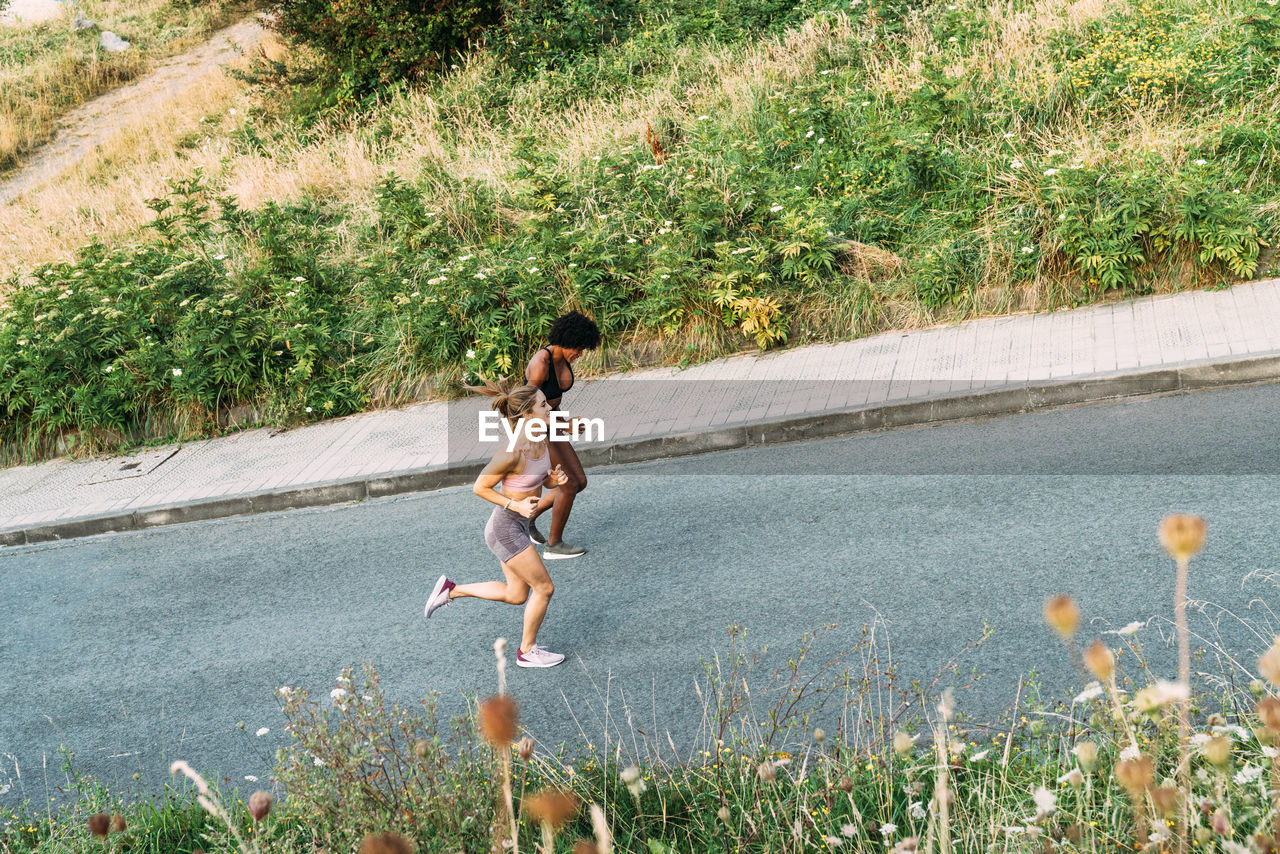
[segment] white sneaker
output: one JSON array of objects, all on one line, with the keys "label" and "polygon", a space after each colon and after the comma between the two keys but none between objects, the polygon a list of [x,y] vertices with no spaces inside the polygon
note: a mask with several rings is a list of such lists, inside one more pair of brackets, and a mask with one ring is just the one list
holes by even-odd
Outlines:
[{"label": "white sneaker", "polygon": [[517,651],[517,666],[531,668],[546,668],[555,666],[563,662],[565,655],[551,652],[536,644],[527,651]]},{"label": "white sneaker", "polygon": [[443,575],[437,581],[433,590],[426,603],[424,610],[425,617],[429,618],[440,608],[449,604],[451,600],[449,594],[456,584]]}]

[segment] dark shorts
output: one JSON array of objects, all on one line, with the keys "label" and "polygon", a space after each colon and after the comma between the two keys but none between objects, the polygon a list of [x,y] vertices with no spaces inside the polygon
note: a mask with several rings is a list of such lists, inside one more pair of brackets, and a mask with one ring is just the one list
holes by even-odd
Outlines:
[{"label": "dark shorts", "polygon": [[500,561],[505,562],[519,554],[532,544],[530,533],[530,520],[511,510],[499,506],[494,509],[485,527],[485,543]]}]

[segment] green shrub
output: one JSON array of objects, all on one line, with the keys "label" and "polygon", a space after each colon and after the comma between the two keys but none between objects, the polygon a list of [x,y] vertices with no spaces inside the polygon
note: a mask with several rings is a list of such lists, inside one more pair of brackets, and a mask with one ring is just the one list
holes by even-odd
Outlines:
[{"label": "green shrub", "polygon": [[958,235],[926,248],[916,260],[912,277],[916,293],[922,303],[931,308],[938,308],[955,301],[972,291],[980,277],[982,260],[981,246],[974,235]]},{"label": "green shrub", "polygon": [[321,88],[331,90],[338,101],[359,99],[399,81],[419,79],[432,72],[440,72],[500,20],[499,4],[478,0],[270,0],[271,25],[290,42],[310,48],[319,62]]}]

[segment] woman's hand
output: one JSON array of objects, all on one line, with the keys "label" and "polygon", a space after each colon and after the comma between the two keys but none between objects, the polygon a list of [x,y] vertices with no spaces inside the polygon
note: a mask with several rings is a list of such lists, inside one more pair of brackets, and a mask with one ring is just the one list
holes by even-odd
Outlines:
[{"label": "woman's hand", "polygon": [[508,508],[525,518],[532,518],[537,508],[539,501],[539,496],[530,496],[523,499],[515,500],[511,501]]},{"label": "woman's hand", "polygon": [[568,476],[559,464],[549,471],[548,477],[553,486],[557,487],[562,485],[568,481]]}]

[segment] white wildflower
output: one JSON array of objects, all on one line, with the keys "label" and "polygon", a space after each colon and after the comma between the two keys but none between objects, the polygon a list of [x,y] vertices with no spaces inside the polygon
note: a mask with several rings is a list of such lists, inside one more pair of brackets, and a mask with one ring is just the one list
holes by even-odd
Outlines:
[{"label": "white wildflower", "polygon": [[702,115],[697,118],[698,121],[704,121],[709,120],[709,116],[705,115]]},{"label": "white wildflower", "polygon": [[299,276],[292,278],[292,281],[299,283],[305,282],[306,281],[305,277]]},{"label": "white wildflower", "polygon": [[1105,634],[1113,634],[1121,636],[1132,636],[1145,625],[1142,621],[1134,621],[1117,630],[1102,632]]},{"label": "white wildflower", "polygon": [[921,801],[914,801],[909,806],[909,811],[912,818],[918,820],[924,820],[927,818],[927,814]]},{"label": "white wildflower", "polygon": [[811,138],[814,134],[815,132],[811,129],[806,133],[805,138]]},{"label": "white wildflower", "polygon": [[880,826],[880,834],[886,838],[893,835],[898,829],[896,825],[891,823],[886,823]]},{"label": "white wildflower", "polygon": [[1261,775],[1263,770],[1261,766],[1256,766],[1248,764],[1238,772],[1233,778],[1235,783],[1239,785],[1247,785],[1257,780]]},{"label": "white wildflower", "polygon": [[1010,168],[1015,169],[1020,169],[1024,166],[1023,162],[1015,158],[1010,164]]},{"label": "white wildflower", "polygon": [[475,357],[475,353],[474,349],[469,349],[466,353],[466,358],[471,359]]},{"label": "white wildflower", "polygon": [[817,145],[821,145],[825,143],[825,139],[824,137],[820,137],[817,141]]},{"label": "white wildflower", "polygon": [[1203,159],[1198,159],[1194,161],[1195,165],[1201,166],[1206,165],[1207,161]]},{"label": "white wildflower", "polygon": [[256,736],[260,737],[264,736],[270,732],[269,728],[263,727],[256,731]]},{"label": "white wildflower", "polygon": [[783,206],[779,205],[775,205],[770,208],[770,212],[779,212],[783,210]]},{"label": "white wildflower", "polygon": [[347,696],[349,692],[345,689],[341,687],[335,687],[330,693],[330,697],[335,700],[341,699]]},{"label": "white wildflower", "polygon": [[182,370],[178,368],[172,369],[172,373],[174,377],[178,377],[182,376]]},{"label": "white wildflower", "polygon": [[1121,750],[1119,757],[1121,760],[1128,761],[1136,760],[1140,754],[1140,750],[1136,745],[1130,744]]},{"label": "white wildflower", "polygon": [[851,823],[846,823],[841,826],[841,834],[847,838],[852,838],[856,832],[856,826]]},{"label": "white wildflower", "polygon": [[1034,252],[1034,248],[1031,246],[1022,246],[1021,250],[1023,254],[1031,254]]},{"label": "white wildflower", "polygon": [[1046,176],[1052,176],[1058,174],[1060,170],[1056,168],[1050,168],[1045,170],[1043,174]]}]

